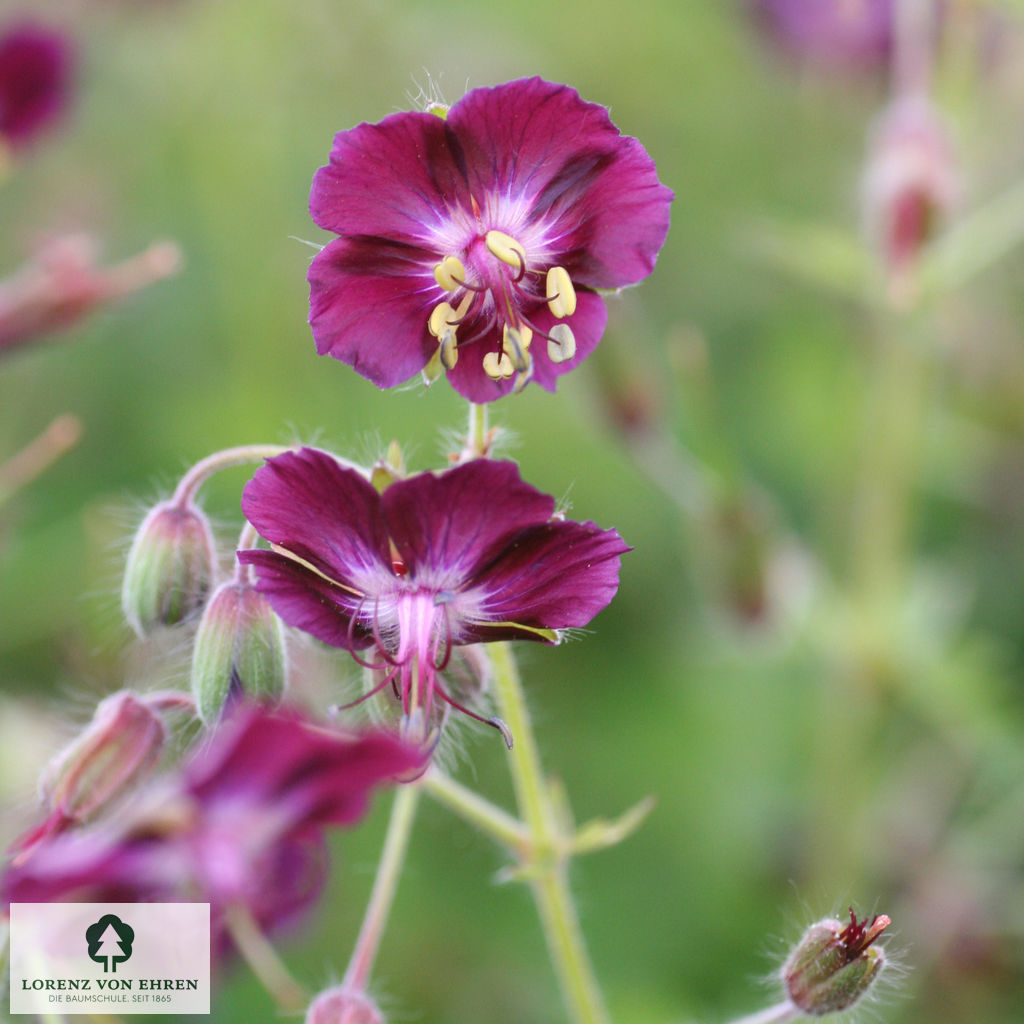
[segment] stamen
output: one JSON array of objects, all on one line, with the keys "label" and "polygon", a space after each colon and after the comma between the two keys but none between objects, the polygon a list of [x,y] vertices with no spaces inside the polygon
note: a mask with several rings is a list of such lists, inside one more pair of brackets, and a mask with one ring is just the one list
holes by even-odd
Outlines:
[{"label": "stamen", "polygon": [[512,360],[506,352],[499,352],[490,351],[483,356],[482,364],[484,372],[493,380],[498,381],[510,378],[515,374],[515,367]]},{"label": "stamen", "polygon": [[576,342],[575,337],[571,329],[567,324],[561,323],[555,325],[550,329],[547,350],[549,359],[556,364],[568,361],[574,358],[576,351]]},{"label": "stamen", "polygon": [[528,369],[530,365],[530,357],[528,351],[533,335],[533,330],[529,326],[512,327],[505,323],[503,330],[503,349],[509,356],[516,370],[522,372]]},{"label": "stamen", "polygon": [[428,320],[428,329],[434,337],[441,339],[446,332],[450,330],[456,318],[455,309],[447,302],[442,300],[432,311]]},{"label": "stamen", "polygon": [[464,283],[466,276],[465,267],[459,258],[453,255],[448,255],[438,264],[434,268],[434,276],[437,283],[444,290],[450,292],[454,291]]},{"label": "stamen", "polygon": [[451,371],[455,366],[458,359],[458,348],[455,329],[448,329],[440,339],[438,354],[440,362],[445,369]]},{"label": "stamen", "polygon": [[524,269],[526,264],[525,248],[511,236],[501,231],[492,229],[485,234],[485,244],[491,254],[504,263],[516,269]]},{"label": "stamen", "polygon": [[560,319],[571,315],[576,311],[577,300],[575,290],[567,271],[562,266],[553,266],[547,271],[546,280],[546,295],[549,308],[554,316]]}]

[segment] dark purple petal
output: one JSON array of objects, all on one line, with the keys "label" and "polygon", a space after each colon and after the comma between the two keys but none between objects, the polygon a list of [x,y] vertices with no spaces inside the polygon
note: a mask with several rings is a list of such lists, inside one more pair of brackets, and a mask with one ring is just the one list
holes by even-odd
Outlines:
[{"label": "dark purple petal", "polygon": [[352,823],[364,814],[371,789],[408,773],[422,762],[421,754],[389,735],[374,733],[352,738],[310,722],[294,711],[247,707],[239,710],[234,718],[217,732],[213,742],[186,770],[189,790],[203,806],[212,811],[218,802],[235,803],[243,798],[257,807],[271,808],[284,820],[291,818],[293,829]]},{"label": "dark purple petal", "polygon": [[523,481],[514,462],[476,459],[438,474],[422,473],[394,484],[385,490],[382,497],[383,512],[389,533],[407,567],[409,579],[415,581],[433,571],[451,573],[459,568],[463,576],[488,551],[510,533],[530,524],[546,522],[554,512],[555,501]]},{"label": "dark purple petal", "polygon": [[[603,334],[607,319],[607,311],[603,298],[592,292],[578,292],[577,308],[572,316],[559,321],[546,306],[540,306],[529,317],[539,332],[548,332],[552,326],[560,322],[570,325],[576,340],[576,353],[573,359],[560,363],[553,363],[547,355],[547,340],[536,334],[529,350],[533,361],[533,380],[552,393],[556,390],[557,378],[577,366],[597,345]],[[455,390],[464,397],[476,403],[486,403],[511,392],[516,383],[514,378],[502,381],[493,381],[482,369],[482,358],[487,349],[486,338],[478,342],[459,348],[459,360],[447,376]]]},{"label": "dark purple petal", "polygon": [[[242,510],[246,517],[265,539],[308,561],[332,579],[346,586],[358,587],[358,580],[382,566],[390,571],[389,545],[380,517],[380,499],[375,489],[356,471],[342,467],[331,455],[315,449],[305,448],[298,452],[287,452],[270,460],[258,469],[243,491]],[[243,561],[257,562],[247,556]]]},{"label": "dark purple petal", "polygon": [[256,549],[238,552],[238,561],[255,566],[257,574],[257,590],[266,597],[275,613],[288,625],[306,632],[327,644],[349,650],[360,650],[373,643],[372,632],[353,620],[358,613],[359,599],[347,594],[317,574],[305,568],[286,556],[273,552]]},{"label": "dark purple petal", "polygon": [[438,345],[427,329],[430,312],[441,296],[431,271],[436,255],[426,270],[418,260],[423,251],[379,238],[338,238],[315,256],[308,273],[310,288],[310,324],[319,355],[327,354],[347,364],[382,389],[405,382],[425,367]]},{"label": "dark purple petal", "polygon": [[376,125],[365,123],[336,135],[329,163],[314,175],[309,210],[314,221],[321,227],[342,235],[377,235],[403,240],[427,238],[424,226],[435,227],[446,219],[448,207],[459,202],[469,208],[469,198],[464,176],[459,170],[451,147],[455,143],[443,120],[433,114],[412,112],[392,114]]},{"label": "dark purple petal", "polygon": [[[558,629],[584,626],[611,601],[617,591],[620,555],[630,550],[615,530],[604,530],[592,523],[557,521],[529,527],[505,539],[503,545],[488,553],[475,568],[464,589],[482,593],[485,617],[496,622],[509,622],[541,628]],[[466,640],[489,640],[519,633],[475,623],[468,629]]]},{"label": "dark purple petal", "polygon": [[531,205],[530,219],[551,221],[565,256],[554,261],[564,265],[577,285],[594,288],[615,288],[638,282],[650,273],[667,234],[672,192],[658,182],[655,165],[638,140],[620,135],[604,107],[582,100],[574,89],[535,78],[470,92],[450,109],[447,123],[463,146],[471,191],[475,196],[502,195],[527,198]]},{"label": "dark purple petal", "polygon": [[24,144],[62,112],[69,99],[72,58],[71,44],[62,34],[40,25],[25,23],[9,29],[0,40],[0,135],[13,145]]}]

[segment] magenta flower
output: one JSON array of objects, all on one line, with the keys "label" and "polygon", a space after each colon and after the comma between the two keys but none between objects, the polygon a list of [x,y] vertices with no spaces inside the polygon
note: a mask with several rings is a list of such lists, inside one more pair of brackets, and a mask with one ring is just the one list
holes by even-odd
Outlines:
[{"label": "magenta flower", "polygon": [[127,902],[196,899],[208,901],[217,922],[231,905],[245,905],[264,929],[283,923],[313,902],[326,875],[325,826],[354,824],[365,812],[371,788],[421,768],[422,755],[383,733],[351,738],[317,726],[293,712],[272,712],[251,706],[240,710],[176,777],[150,786],[113,821],[87,830],[66,833],[41,843],[25,861],[8,868],[2,880],[3,899],[8,902],[93,901]]},{"label": "magenta flower", "polygon": [[58,116],[65,108],[70,97],[72,53],[70,42],[57,31],[26,21],[9,28],[0,39],[0,138],[13,147],[27,143]]},{"label": "magenta flower", "polygon": [[583,101],[573,89],[536,78],[470,91],[442,117],[432,113],[404,112],[337,134],[328,164],[314,176],[309,211],[318,225],[341,236],[318,253],[309,272],[312,329],[318,352],[340,359],[382,388],[400,384],[432,364],[446,370],[455,389],[476,403],[494,400],[532,379],[553,392],[558,376],[579,363],[597,344],[605,327],[606,309],[597,289],[618,289],[649,275],[668,231],[671,191],[658,182],[654,163],[637,140],[620,135],[603,107]]},{"label": "magenta flower", "polygon": [[615,531],[555,517],[555,501],[522,481],[513,462],[474,460],[438,474],[423,473],[391,484],[381,495],[358,472],[341,467],[327,452],[305,449],[270,459],[246,486],[242,502],[245,515],[275,549],[239,551],[239,560],[256,566],[259,587],[282,619],[329,644],[354,652],[372,648],[382,676],[378,689],[392,685],[401,698],[407,724],[428,728],[434,699],[460,707],[438,679],[456,645],[515,638],[557,643],[560,629],[585,626],[615,596],[620,555],[629,549]]},{"label": "magenta flower", "polygon": [[755,12],[767,29],[788,49],[796,55],[826,64],[869,67],[887,62],[890,56],[893,38],[893,0],[753,0]]}]

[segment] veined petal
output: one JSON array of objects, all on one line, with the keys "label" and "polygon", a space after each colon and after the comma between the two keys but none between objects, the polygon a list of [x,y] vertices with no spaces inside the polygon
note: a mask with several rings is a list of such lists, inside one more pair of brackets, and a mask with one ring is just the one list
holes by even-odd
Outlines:
[{"label": "veined petal", "polygon": [[422,239],[445,218],[446,210],[458,202],[469,208],[469,196],[464,175],[459,169],[458,144],[443,119],[432,114],[411,112],[392,114],[376,124],[365,123],[336,135],[328,164],[315,173],[310,198],[310,215],[319,226],[342,235],[369,234],[409,240]]},{"label": "veined petal", "polygon": [[527,527],[487,554],[475,568],[465,590],[476,595],[484,615],[466,628],[467,641],[495,639],[499,636],[519,636],[525,639],[538,639],[525,631],[515,632],[515,624],[552,629],[584,626],[611,601],[617,591],[620,555],[630,550],[615,530],[604,530],[590,522],[555,521]]},{"label": "veined petal", "polygon": [[383,493],[381,501],[388,531],[412,576],[431,574],[462,578],[503,537],[527,524],[546,522],[554,512],[555,502],[522,480],[517,466],[513,462],[478,459],[453,468],[438,475],[423,473],[392,485]]},{"label": "veined petal", "polygon": [[672,191],[659,183],[654,163],[638,140],[621,135],[602,106],[584,101],[573,88],[535,78],[470,92],[450,109],[447,123],[462,144],[470,190],[474,196],[509,195],[526,208],[528,222],[546,221],[564,254],[559,260],[577,284],[593,288],[616,288],[639,281],[650,273],[668,230]]},{"label": "veined petal", "polygon": [[425,367],[438,346],[427,327],[430,311],[443,294],[431,275],[426,278],[412,258],[413,251],[382,239],[338,239],[328,245],[314,259],[307,274],[310,287],[310,323],[319,355],[328,354],[350,366],[382,389],[404,383]]},{"label": "veined petal", "polygon": [[242,510],[246,517],[265,539],[307,561],[323,574],[343,585],[361,591],[366,588],[359,582],[390,566],[389,544],[379,514],[379,496],[371,484],[354,470],[343,467],[328,453],[310,448],[304,448],[298,452],[288,452],[267,461],[243,489]]}]

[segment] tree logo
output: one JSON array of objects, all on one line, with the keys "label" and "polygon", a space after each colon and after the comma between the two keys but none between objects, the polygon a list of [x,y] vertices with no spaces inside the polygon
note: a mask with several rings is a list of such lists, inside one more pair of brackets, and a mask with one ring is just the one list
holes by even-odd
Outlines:
[{"label": "tree logo", "polygon": [[132,956],[132,945],[135,935],[134,930],[114,914],[106,914],[87,929],[85,935],[88,945],[88,955],[93,961],[104,964],[104,973],[111,972],[116,973],[117,965],[126,961]]}]

